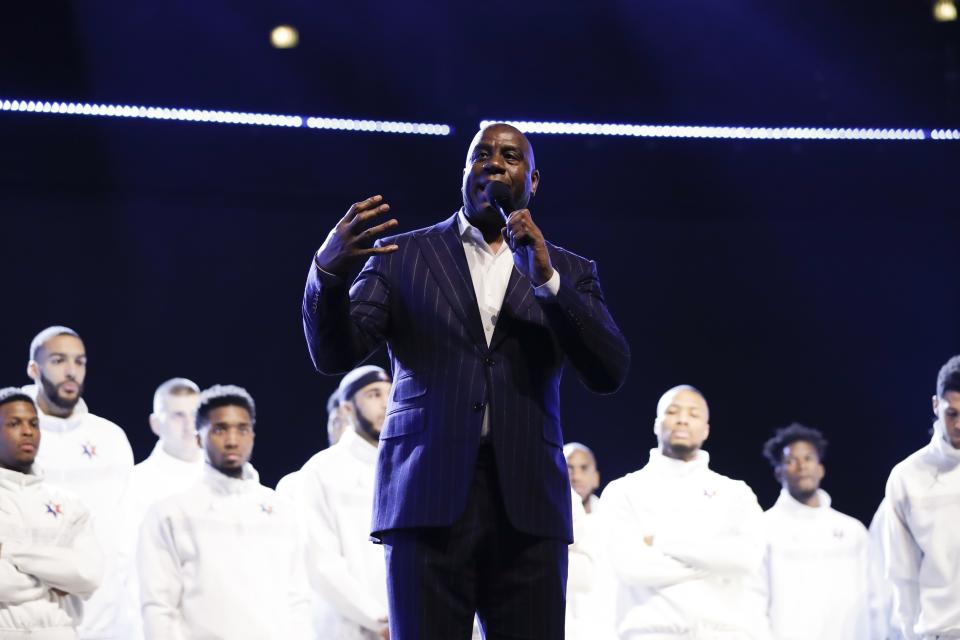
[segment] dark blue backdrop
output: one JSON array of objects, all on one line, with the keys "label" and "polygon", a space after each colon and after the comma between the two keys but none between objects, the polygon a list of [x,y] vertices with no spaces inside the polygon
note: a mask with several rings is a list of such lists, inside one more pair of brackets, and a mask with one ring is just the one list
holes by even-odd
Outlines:
[{"label": "dark blue backdrop", "polygon": [[[325,440],[323,403],[336,382],[311,372],[299,322],[300,293],[310,256],[348,203],[376,192],[386,195],[405,230],[432,223],[458,207],[460,174],[467,144],[481,117],[690,124],[945,127],[958,125],[958,27],[935,24],[923,2],[812,2],[796,7],[744,0],[720,4],[691,2],[491,3],[481,7],[361,1],[330,9],[303,2],[44,3],[43,8],[20,7],[0,25],[0,97],[60,99],[445,122],[456,127],[450,138],[428,138],[0,113],[0,204],[4,274],[0,383],[23,383],[29,339],[46,324],[67,323],[84,335],[90,355],[87,398],[92,410],[123,425],[140,460],[153,444],[146,419],[154,386],[173,375],[245,385],[259,402],[256,462],[268,484],[300,466]],[[595,448],[605,480],[641,466],[651,446],[655,400],[666,387],[686,381],[702,388],[711,402],[713,433],[708,444],[717,470],[749,481],[767,507],[778,491],[759,449],[773,428],[797,419],[824,430],[832,442],[825,484],[839,508],[868,521],[891,465],[926,442],[936,369],[960,348],[956,268],[960,229],[956,193],[959,143],[690,141],[533,136],[543,180],[532,211],[549,239],[597,260],[609,303],[632,347],[635,359],[627,386],[615,397],[591,396],[570,375],[563,381],[565,434]],[[290,52],[270,49],[266,34],[280,21],[299,26],[303,46]]]}]

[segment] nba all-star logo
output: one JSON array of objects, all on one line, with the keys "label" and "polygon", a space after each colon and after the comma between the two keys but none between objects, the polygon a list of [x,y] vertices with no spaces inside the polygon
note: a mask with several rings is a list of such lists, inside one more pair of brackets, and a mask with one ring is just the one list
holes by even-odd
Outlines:
[{"label": "nba all-star logo", "polygon": [[62,513],[61,505],[52,501],[48,501],[46,505],[46,512],[52,515],[56,520]]},{"label": "nba all-star logo", "polygon": [[262,503],[261,502],[260,507],[261,512],[267,515],[272,515],[273,511],[273,509],[272,505],[264,504],[266,503]]},{"label": "nba all-star logo", "polygon": [[97,449],[95,445],[87,441],[81,445],[82,447],[82,455],[87,457],[91,459],[97,456]]}]

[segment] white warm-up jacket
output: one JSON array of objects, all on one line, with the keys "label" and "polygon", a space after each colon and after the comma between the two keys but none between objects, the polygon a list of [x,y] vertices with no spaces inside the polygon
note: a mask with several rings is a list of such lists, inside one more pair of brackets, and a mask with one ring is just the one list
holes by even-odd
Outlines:
[{"label": "white warm-up jacket", "polygon": [[311,637],[309,592],[304,571],[303,534],[293,509],[298,508],[259,483],[257,472],[248,463],[241,479],[229,477],[206,465],[201,482],[184,492],[161,501],[149,510],[140,530],[137,559],[143,626],[146,640],[305,640]]},{"label": "white warm-up jacket", "polygon": [[140,640],[143,636],[139,596],[139,585],[135,560],[139,531],[146,514],[153,505],[166,498],[183,492],[200,481],[205,464],[202,454],[194,461],[184,461],[171,455],[164,450],[162,441],[158,441],[151,453],[145,460],[135,465],[131,473],[122,504],[121,530],[118,565],[122,581],[125,604],[118,623],[122,632],[119,636],[127,640]]},{"label": "white warm-up jacket", "polygon": [[330,628],[318,630],[318,637],[334,640],[355,640],[373,638],[386,626],[383,622],[388,614],[385,564],[382,547],[370,542],[377,448],[350,429],[346,430],[336,444],[316,454],[304,464],[297,477],[304,500],[305,518],[308,538],[307,551],[307,569],[311,584],[321,598],[338,614],[330,622]]},{"label": "white warm-up jacket", "polygon": [[[132,450],[124,431],[114,423],[90,413],[85,402],[81,399],[68,419],[47,415],[38,407],[42,436],[37,462],[46,474],[46,482],[74,493],[90,511],[96,538],[103,555],[104,569],[101,585],[85,604],[83,618],[79,626],[80,637],[86,640],[128,640],[119,632],[118,621],[122,606],[122,578],[119,568],[119,554],[121,523],[120,505],[134,461]],[[28,385],[22,390],[36,399],[37,385]]]},{"label": "white warm-up jacket", "polygon": [[[618,581],[617,630],[620,638],[681,638],[751,640],[762,636],[765,626],[759,600],[748,591],[748,581],[758,574],[763,554],[762,511],[753,492],[745,483],[727,478],[709,469],[709,455],[701,449],[694,460],[686,462],[668,458],[654,449],[646,466],[610,483],[604,491],[599,513],[610,563]],[[644,537],[652,537],[652,545],[645,544]]]},{"label": "white warm-up jacket", "polygon": [[90,596],[98,586],[102,572],[102,558],[94,535],[89,513],[80,501],[70,493],[46,483],[38,466],[34,465],[33,471],[28,474],[0,468],[0,639],[58,640],[77,637],[75,627],[79,623],[83,607],[81,600]]},{"label": "white warm-up jacket", "polygon": [[901,462],[891,471],[886,488],[887,511],[883,519],[884,547],[887,564],[887,573],[893,584],[894,616],[903,636],[910,640],[927,637],[960,638],[960,450],[955,449],[946,439],[943,426],[938,420],[930,443]]},{"label": "white warm-up jacket", "polygon": [[869,547],[866,529],[860,521],[832,509],[830,496],[823,490],[818,491],[820,507],[810,507],[796,500],[783,489],[775,505],[764,514],[767,548],[761,585],[766,591],[771,628],[775,640],[875,640],[869,616]]}]

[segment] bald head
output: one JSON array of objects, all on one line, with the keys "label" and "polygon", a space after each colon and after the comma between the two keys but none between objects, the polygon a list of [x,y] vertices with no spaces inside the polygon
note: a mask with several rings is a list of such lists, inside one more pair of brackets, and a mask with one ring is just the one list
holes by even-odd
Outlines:
[{"label": "bald head", "polygon": [[514,126],[502,122],[484,127],[474,136],[467,153],[463,177],[462,190],[465,214],[472,224],[482,229],[487,228],[497,235],[502,225],[502,219],[498,210],[488,199],[485,189],[492,182],[501,182],[509,189],[510,199],[509,206],[504,202],[504,209],[509,208],[508,214],[513,211],[526,208],[539,185],[539,173],[535,166],[533,148],[525,135]]},{"label": "bald head", "polygon": [[657,435],[661,452],[668,457],[684,460],[693,460],[709,434],[709,407],[702,393],[691,385],[680,385],[670,389],[662,395],[658,403],[654,430]]}]

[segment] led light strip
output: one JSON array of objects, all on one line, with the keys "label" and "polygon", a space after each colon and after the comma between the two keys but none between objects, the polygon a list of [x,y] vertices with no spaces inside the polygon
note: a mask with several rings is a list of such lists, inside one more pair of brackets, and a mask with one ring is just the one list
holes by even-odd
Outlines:
[{"label": "led light strip", "polygon": [[836,128],[810,127],[749,127],[614,124],[483,120],[480,124],[481,128],[497,122],[506,122],[526,133],[541,134],[620,136],[646,138],[779,140],[924,140],[929,138],[936,140],[960,140],[960,131],[939,129],[931,131],[920,129]]},{"label": "led light strip", "polygon": [[65,102],[54,102],[0,99],[0,112],[16,112],[160,120],[295,128],[309,128],[342,131],[355,131],[447,136],[452,132],[448,125],[424,123],[307,117],[288,115],[193,109]]}]

